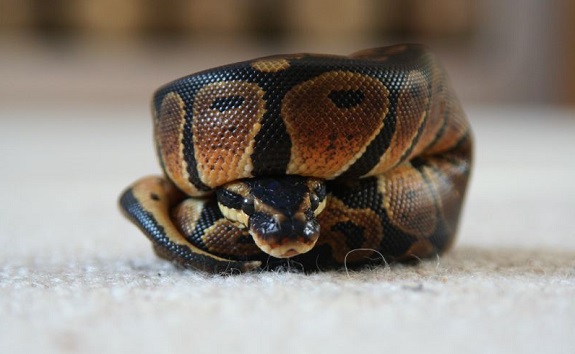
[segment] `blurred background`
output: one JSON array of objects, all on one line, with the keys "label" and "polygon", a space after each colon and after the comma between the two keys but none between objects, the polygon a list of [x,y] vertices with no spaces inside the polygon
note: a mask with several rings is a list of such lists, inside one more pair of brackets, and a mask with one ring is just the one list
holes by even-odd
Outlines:
[{"label": "blurred background", "polygon": [[[575,0],[0,0],[0,197],[0,353],[64,353],[187,352],[263,351],[275,342],[279,354],[304,346],[316,350],[374,352],[383,346],[408,353],[423,342],[427,351],[507,353],[573,353],[575,312],[575,221]],[[474,169],[453,258],[447,255],[419,268],[402,267],[373,272],[304,277],[270,273],[247,278],[211,278],[186,272],[175,272],[153,254],[149,243],[138,229],[125,220],[117,209],[118,194],[139,177],[161,172],[152,138],[151,95],[158,86],[185,75],[215,66],[272,54],[306,52],[344,54],[400,42],[421,42],[431,47],[442,59],[472,125],[476,143]],[[254,341],[252,328],[274,322],[268,335]],[[283,328],[294,328],[298,341],[285,341]],[[293,321],[302,317],[315,319],[302,327]],[[350,322],[358,325],[358,331],[348,331]]]},{"label": "blurred background", "polygon": [[312,52],[347,54],[364,48],[383,46],[401,42],[422,42],[432,47],[443,59],[461,99],[466,103],[528,105],[575,105],[575,0],[354,0],[193,0],[0,0],[0,103],[22,103],[70,101],[146,103],[155,87],[180,76],[218,65],[265,55],[292,52]]}]

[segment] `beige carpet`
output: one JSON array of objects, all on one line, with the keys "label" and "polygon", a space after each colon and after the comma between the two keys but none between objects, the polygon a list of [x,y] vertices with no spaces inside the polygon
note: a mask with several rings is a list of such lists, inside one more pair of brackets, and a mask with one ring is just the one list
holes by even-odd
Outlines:
[{"label": "beige carpet", "polygon": [[25,101],[0,106],[0,164],[2,173],[0,215],[0,353],[205,353],[210,352],[337,353],[422,352],[457,353],[575,353],[575,112],[538,108],[472,108],[468,109],[477,137],[477,162],[458,242],[452,253],[417,266],[381,268],[359,272],[330,272],[306,276],[292,273],[261,273],[223,277],[178,270],[153,256],[149,243],[138,230],[122,218],[116,207],[117,194],[129,183],[142,175],[159,172],[152,146],[147,101],[131,106],[122,105],[29,103]]}]

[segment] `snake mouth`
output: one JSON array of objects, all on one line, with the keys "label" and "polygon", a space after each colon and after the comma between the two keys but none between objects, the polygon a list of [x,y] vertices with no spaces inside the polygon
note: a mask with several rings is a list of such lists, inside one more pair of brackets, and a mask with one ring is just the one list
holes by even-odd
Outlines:
[{"label": "snake mouth", "polygon": [[311,217],[304,218],[303,214],[292,218],[286,219],[280,217],[263,214],[254,214],[250,219],[250,223],[249,231],[257,246],[264,252],[276,258],[289,258],[310,251],[315,245],[319,237],[320,226],[315,217]]},{"label": "snake mouth", "polygon": [[274,242],[270,242],[270,240],[263,240],[258,237],[254,237],[254,240],[257,246],[264,252],[275,258],[290,258],[307,252],[311,250],[314,246],[318,238],[312,241],[305,242],[303,238],[282,244]]}]

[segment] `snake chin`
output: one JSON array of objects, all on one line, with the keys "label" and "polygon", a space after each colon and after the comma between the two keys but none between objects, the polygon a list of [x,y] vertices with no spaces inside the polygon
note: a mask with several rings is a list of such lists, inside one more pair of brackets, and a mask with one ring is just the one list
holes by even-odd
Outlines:
[{"label": "snake chin", "polygon": [[276,258],[290,258],[306,252],[311,248],[307,249],[307,248],[302,250],[301,247],[297,248],[291,248],[291,246],[287,247],[282,247],[272,248],[268,250],[262,249],[263,251]]},{"label": "snake chin", "polygon": [[305,240],[301,238],[294,240],[289,240],[283,244],[275,242],[270,242],[262,239],[258,237],[254,237],[254,240],[257,246],[264,252],[275,258],[288,258],[296,256],[307,252],[311,250],[315,245],[317,238],[314,240]]},{"label": "snake chin", "polygon": [[320,227],[319,222],[309,213],[306,215],[302,214],[298,214],[291,218],[287,218],[283,215],[275,215],[255,214],[250,217],[249,225],[250,223],[249,231],[256,245],[264,252],[276,258],[289,258],[309,251],[313,248],[319,237]]}]

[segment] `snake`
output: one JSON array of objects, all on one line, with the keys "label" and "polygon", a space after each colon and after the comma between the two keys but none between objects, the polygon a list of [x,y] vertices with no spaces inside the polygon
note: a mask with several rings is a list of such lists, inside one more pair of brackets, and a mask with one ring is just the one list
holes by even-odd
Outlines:
[{"label": "snake", "polygon": [[268,56],[209,69],[185,76],[162,86],[153,94],[152,107],[155,148],[163,173],[139,179],[124,190],[119,201],[121,210],[151,241],[156,255],[183,267],[211,273],[247,272],[253,270],[301,269],[308,272],[416,261],[441,255],[454,244],[472,165],[473,140],[470,124],[439,60],[426,46],[418,44],[399,44],[386,47],[363,50],[346,56],[308,53]]}]

